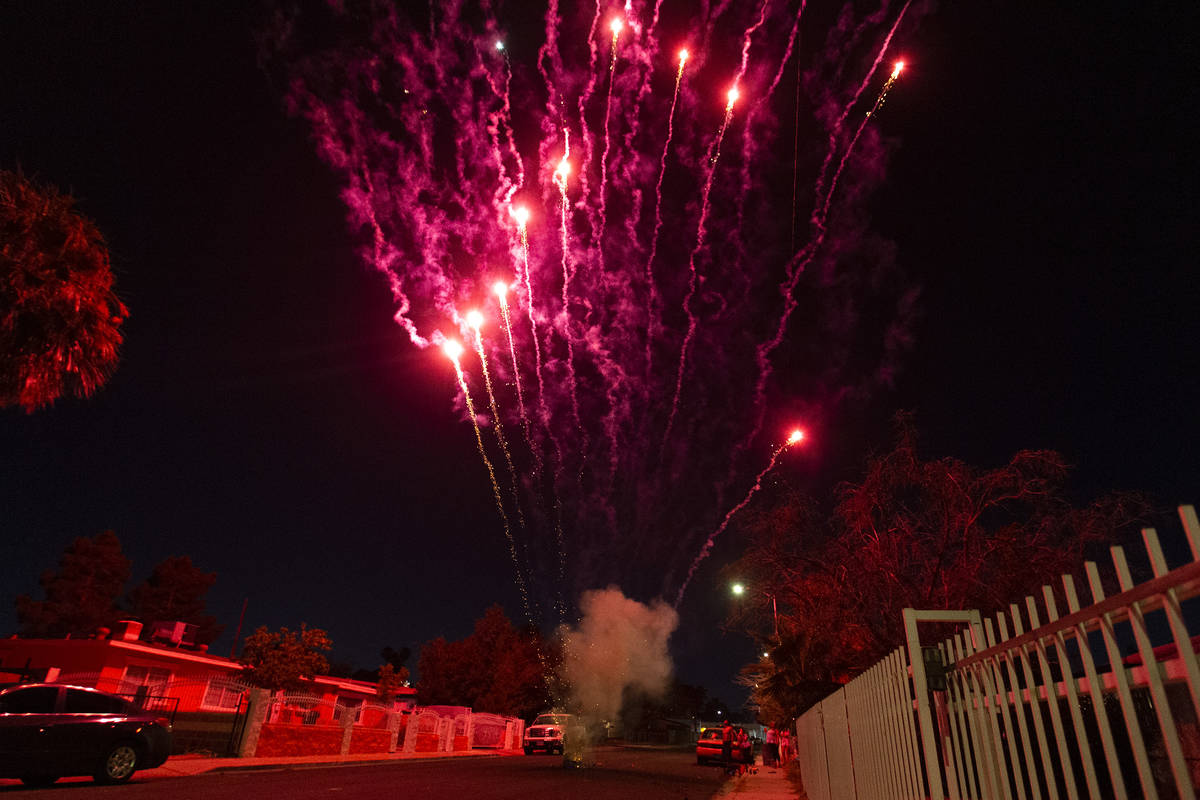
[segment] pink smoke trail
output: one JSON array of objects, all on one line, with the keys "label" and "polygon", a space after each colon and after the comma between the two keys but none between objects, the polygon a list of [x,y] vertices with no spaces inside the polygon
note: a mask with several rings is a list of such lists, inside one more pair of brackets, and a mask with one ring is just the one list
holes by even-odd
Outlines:
[{"label": "pink smoke trail", "polygon": [[[747,116],[746,123],[746,134],[742,140],[741,188],[737,210],[738,216],[737,230],[741,230],[745,211],[745,203],[752,186],[751,169],[753,150],[757,140],[753,134],[755,123],[759,115],[763,111],[782,79],[786,66],[790,60],[799,36],[799,27],[808,0],[803,0],[795,17],[786,48],[775,75],[764,95],[755,102]],[[799,55],[796,61],[799,65]],[[797,100],[797,115],[799,104]]]},{"label": "pink smoke trail", "polygon": [[904,62],[896,62],[893,73],[885,83],[873,106],[866,114],[856,130],[830,182],[830,186],[823,202],[819,218],[822,225],[828,217],[829,209],[841,175],[851,154],[872,116],[882,105],[889,91],[894,84],[903,68]]},{"label": "pink smoke trail", "polygon": [[[504,68],[503,81],[498,85],[492,70],[486,68],[483,52],[477,46],[476,53],[492,93],[501,104],[499,109],[488,114],[487,130],[492,142],[492,154],[497,166],[498,180],[494,204],[498,213],[510,203],[513,196],[524,184],[524,174],[523,161],[517,149],[511,121],[511,88],[512,70],[507,51],[503,50]],[[509,177],[505,162],[505,155],[501,149],[501,138],[506,143],[507,154],[515,165],[515,180]],[[503,47],[503,43],[497,39],[497,47]],[[494,30],[490,27],[490,32],[495,35]]]},{"label": "pink smoke trail", "polygon": [[541,121],[542,136],[538,149],[538,164],[548,163],[550,149],[553,145],[557,132],[566,124],[562,110],[563,100],[558,89],[556,81],[564,76],[564,65],[558,45],[560,18],[558,0],[549,0],[545,17],[544,41],[538,52],[537,61],[537,70],[544,83],[546,91],[546,112]]},{"label": "pink smoke trail", "polygon": [[[640,130],[640,121],[639,117],[646,95],[651,91],[654,66],[659,48],[656,32],[659,20],[662,0],[656,0],[653,10],[651,22],[647,28],[643,47],[638,51],[643,69],[640,83],[631,108],[626,111],[626,131],[624,137],[624,149],[628,154],[635,151],[634,141]],[[637,225],[640,219],[644,192],[639,184],[631,187],[632,211],[626,215],[626,235],[629,241],[638,241]]]},{"label": "pink smoke trail", "polygon": [[569,209],[570,205],[567,193],[567,179],[571,171],[569,130],[564,129],[564,154],[554,173],[554,183],[559,189],[561,200],[561,264],[563,277],[562,292],[562,329],[568,352],[566,364],[568,370],[573,422],[583,438],[582,450],[586,455],[587,445],[587,437],[582,425],[579,407],[574,359],[574,346],[570,312],[570,297],[569,290],[572,277],[569,254]]},{"label": "pink smoke trail", "polygon": [[710,535],[693,561],[674,601],[674,608],[678,608],[689,584],[698,566],[709,554],[716,540],[727,527],[735,515],[747,506],[757,492],[761,490],[763,480],[775,467],[780,456],[787,448],[803,439],[803,433],[796,431],[791,434],[790,438],[775,449],[766,468],[759,473],[753,485],[743,500],[731,509],[714,532]]},{"label": "pink smoke trail", "polygon": [[596,43],[596,36],[601,16],[601,7],[600,0],[596,0],[594,14],[587,37],[589,49],[589,80],[578,98],[577,105],[582,143],[581,147],[579,177],[581,192],[581,201],[588,216],[591,229],[595,232],[597,224],[591,204],[587,202],[590,195],[589,170],[594,148],[591,133],[587,123],[586,106],[594,93],[596,85],[596,70],[598,58],[598,49]]},{"label": "pink smoke trail", "polygon": [[697,239],[689,257],[690,283],[683,304],[687,317],[687,329],[682,344],[673,397],[667,423],[660,448],[659,458],[661,462],[677,416],[687,362],[687,355],[698,326],[698,319],[692,305],[698,286],[699,278],[695,260],[704,243],[707,219],[710,209],[709,199],[719,157],[721,144],[731,119],[733,106],[738,96],[736,87],[730,90],[724,118],[716,139],[706,158],[710,165],[701,197],[701,207],[697,228]]},{"label": "pink smoke trail", "polygon": [[[843,109],[830,131],[828,148],[820,170],[814,190],[814,198],[820,198],[823,193],[825,180],[834,154],[837,150],[837,141],[840,136],[845,121],[870,83],[887,52],[893,37],[913,0],[906,0],[897,17],[887,34],[877,55],[851,99]],[[823,225],[823,220],[818,221],[815,205],[812,223]]]},{"label": "pink smoke trail", "polygon": [[651,384],[652,358],[652,346],[656,330],[656,320],[655,309],[658,303],[657,285],[654,276],[653,265],[657,252],[660,233],[663,224],[662,213],[662,190],[670,147],[674,134],[674,119],[685,65],[689,55],[686,49],[679,51],[679,62],[668,119],[667,133],[660,159],[658,176],[655,189],[654,227],[645,268],[645,275],[648,288],[646,310],[645,374],[644,387],[648,403]]},{"label": "pink smoke trail", "polygon": [[792,256],[785,268],[785,279],[779,290],[785,304],[772,338],[756,346],[756,357],[759,373],[754,392],[754,423],[750,432],[735,449],[735,457],[746,449],[761,431],[766,407],[766,385],[772,373],[770,357],[782,342],[792,313],[798,304],[794,294],[799,278],[823,243],[826,231],[825,218],[829,205],[828,198],[820,200],[824,180],[836,149],[836,143],[841,127],[885,56],[895,33],[911,3],[907,0],[887,34],[866,76],[841,114],[831,130],[829,147],[824,158],[816,185],[816,202],[811,222],[814,228],[814,238],[803,248]]},{"label": "pink smoke trail", "polygon": [[601,158],[601,176],[598,219],[599,225],[596,240],[598,259],[598,269],[602,273],[604,269],[604,251],[603,247],[605,232],[607,225],[607,194],[608,182],[607,173],[611,142],[610,129],[612,96],[615,82],[615,73],[618,57],[618,40],[622,25],[621,19],[614,19],[612,26],[613,33],[610,60],[609,78],[606,98],[604,122],[604,145]]},{"label": "pink smoke trail", "polygon": [[414,322],[407,315],[412,305],[403,288],[403,281],[396,271],[390,268],[390,258],[385,258],[384,253],[387,248],[387,240],[378,222],[373,204],[374,188],[368,171],[364,169],[362,173],[363,180],[367,188],[367,196],[360,205],[359,209],[367,218],[373,233],[374,265],[388,277],[391,290],[398,307],[394,315],[394,320],[403,327],[415,345],[422,348],[428,347],[430,342],[420,335]]},{"label": "pink smoke trail", "polygon": [[683,304],[687,317],[687,328],[682,345],[673,398],[660,450],[660,463],[671,434],[678,411],[687,364],[687,356],[698,326],[698,319],[692,307],[695,294],[698,288],[699,279],[695,259],[704,245],[707,218],[710,210],[709,197],[719,158],[722,141],[731,119],[733,106],[739,95],[738,85],[746,72],[753,35],[765,23],[768,0],[764,0],[760,6],[758,19],[744,31],[740,65],[729,92],[724,120],[710,156],[710,168],[702,195],[701,210],[697,228],[696,243],[689,256],[689,288]]}]

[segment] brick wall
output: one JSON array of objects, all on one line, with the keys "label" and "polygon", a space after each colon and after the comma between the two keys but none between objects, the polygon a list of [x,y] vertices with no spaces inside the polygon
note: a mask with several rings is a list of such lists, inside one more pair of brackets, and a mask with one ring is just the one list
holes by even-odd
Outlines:
[{"label": "brick wall", "polygon": [[391,732],[385,729],[378,729],[355,727],[351,739],[349,752],[353,754],[360,753],[388,753],[391,737]]},{"label": "brick wall", "polygon": [[342,726],[306,726],[271,724],[264,724],[261,731],[255,756],[260,757],[270,756],[337,755],[341,753],[343,730]]}]

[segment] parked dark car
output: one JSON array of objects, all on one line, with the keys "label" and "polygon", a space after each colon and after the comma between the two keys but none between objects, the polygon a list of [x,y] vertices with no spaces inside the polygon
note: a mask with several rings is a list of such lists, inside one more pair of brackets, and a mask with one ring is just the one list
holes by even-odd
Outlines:
[{"label": "parked dark car", "polygon": [[0,691],[0,777],[18,778],[27,785],[47,786],[64,776],[91,775],[98,783],[121,783],[129,780],[136,770],[156,767],[165,762],[170,752],[171,737],[169,720],[138,708],[122,697],[83,687],[53,684],[28,684]]}]

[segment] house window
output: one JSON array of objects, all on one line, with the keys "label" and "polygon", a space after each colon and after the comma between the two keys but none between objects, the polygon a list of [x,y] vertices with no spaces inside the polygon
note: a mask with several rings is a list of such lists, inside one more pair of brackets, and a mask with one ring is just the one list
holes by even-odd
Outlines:
[{"label": "house window", "polygon": [[201,704],[205,709],[235,710],[239,707],[243,691],[241,686],[230,682],[229,678],[222,676],[215,676],[209,679]]},{"label": "house window", "polygon": [[138,696],[166,696],[171,677],[170,670],[165,668],[129,665],[126,669],[119,693]]}]

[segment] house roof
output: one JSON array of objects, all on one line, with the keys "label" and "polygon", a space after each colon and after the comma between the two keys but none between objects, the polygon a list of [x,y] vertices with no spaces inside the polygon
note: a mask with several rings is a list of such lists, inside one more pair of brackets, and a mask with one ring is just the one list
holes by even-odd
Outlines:
[{"label": "house roof", "polygon": [[[112,638],[97,639],[93,638],[33,639],[13,637],[0,640],[0,657],[7,653],[14,656],[35,649],[50,657],[55,652],[76,651],[90,651],[97,655],[105,651],[121,651],[125,656],[134,655],[184,663],[232,673],[240,672],[244,666],[236,660],[193,649],[189,649],[155,643]],[[375,696],[377,687],[376,683],[331,676],[317,675],[308,679],[314,683],[340,694],[359,695],[365,698]],[[410,687],[401,687],[396,690],[397,696],[415,696],[416,690]]]},{"label": "house roof", "polygon": [[107,650],[118,650],[133,654],[202,665],[214,668],[235,671],[241,669],[241,664],[234,660],[192,649],[186,649],[152,643],[114,639],[82,639],[74,638],[52,639],[12,638],[0,640],[0,653],[7,652],[15,654],[35,649],[43,652],[90,651],[97,653]]}]

